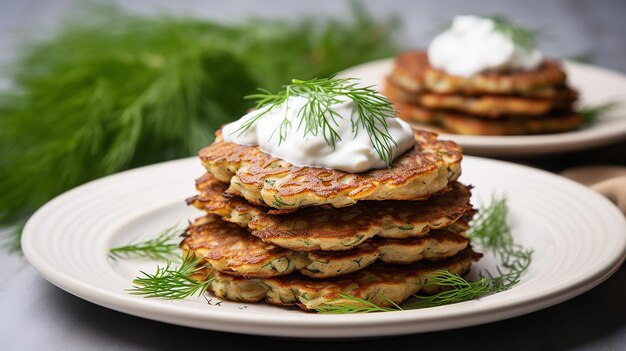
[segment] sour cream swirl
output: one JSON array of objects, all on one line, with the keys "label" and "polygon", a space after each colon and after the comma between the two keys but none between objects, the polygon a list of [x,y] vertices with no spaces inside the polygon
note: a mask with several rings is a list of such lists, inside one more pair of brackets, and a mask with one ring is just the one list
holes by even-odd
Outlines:
[{"label": "sour cream swirl", "polygon": [[543,60],[543,54],[536,48],[528,48],[517,45],[512,38],[497,30],[495,22],[491,19],[474,16],[458,16],[453,19],[451,27],[434,38],[428,47],[428,57],[431,65],[452,75],[468,77],[487,70],[507,70],[511,69],[532,70],[538,67]]}]

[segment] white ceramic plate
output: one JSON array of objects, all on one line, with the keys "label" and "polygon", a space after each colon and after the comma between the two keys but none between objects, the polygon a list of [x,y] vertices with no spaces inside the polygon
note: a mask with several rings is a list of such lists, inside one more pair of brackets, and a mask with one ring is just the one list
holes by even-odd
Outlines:
[{"label": "white ceramic plate", "polygon": [[[184,205],[183,199],[195,193],[194,178],[204,173],[196,159],[185,159],[132,170],[98,180],[76,188],[52,200],[33,215],[25,227],[22,244],[26,258],[50,282],[81,298],[121,312],[170,323],[213,330],[287,337],[367,337],[432,331],[485,323],[528,313],[560,302],[582,293],[608,278],[622,263],[626,250],[626,222],[620,212],[605,199],[582,186],[546,172],[504,162],[471,157],[466,157],[463,163],[463,182],[474,185],[474,204],[488,201],[494,193],[506,194],[509,200],[510,220],[515,238],[520,243],[536,251],[531,267],[520,283],[510,290],[472,301],[428,309],[360,315],[321,315],[259,304],[223,302],[218,306],[214,297],[210,306],[203,298],[174,301],[151,299],[130,295],[126,291],[140,270],[154,272],[156,262],[109,259],[107,254],[110,248],[150,236],[178,222],[183,224],[201,213]],[[495,267],[493,258],[488,255],[474,266],[473,270]]]},{"label": "white ceramic plate", "polygon": [[[511,156],[544,154],[585,149],[608,144],[622,140],[626,140],[626,76],[619,73],[598,67],[569,61],[564,61],[564,67],[568,75],[568,82],[580,92],[580,106],[595,106],[608,102],[619,102],[620,106],[593,125],[574,131],[554,134],[519,136],[482,136],[442,134],[443,138],[453,140],[463,146],[466,154],[485,156]],[[379,86],[391,71],[393,66],[393,59],[386,59],[355,66],[338,74],[342,77],[352,77],[361,79],[362,84]]]}]

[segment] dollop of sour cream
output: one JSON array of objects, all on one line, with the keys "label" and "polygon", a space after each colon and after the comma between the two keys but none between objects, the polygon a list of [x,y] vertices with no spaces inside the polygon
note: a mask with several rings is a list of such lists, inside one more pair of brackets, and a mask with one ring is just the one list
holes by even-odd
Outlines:
[{"label": "dollop of sour cream", "polygon": [[537,48],[526,48],[518,46],[510,37],[496,30],[494,21],[488,18],[473,16],[458,16],[453,19],[452,26],[434,38],[428,47],[428,57],[431,65],[452,75],[468,77],[486,70],[505,70],[512,69],[531,70],[537,68],[543,60],[543,55]]},{"label": "dollop of sour cream", "polygon": [[[267,108],[255,110],[245,115],[238,120],[222,127],[222,135],[224,140],[242,145],[257,145],[263,151],[297,166],[321,167],[355,173],[366,171],[371,169],[388,167],[386,163],[381,159],[371,143],[368,133],[361,126],[356,134],[352,131],[352,118],[354,103],[349,99],[330,107],[338,114],[335,118],[337,124],[334,128],[339,136],[334,149],[327,143],[321,131],[315,135],[309,133],[305,134],[303,125],[299,128],[300,118],[297,113],[309,101],[303,97],[290,97],[286,102],[272,109],[259,119],[248,129],[242,133],[240,129],[245,122],[264,112]],[[392,158],[396,158],[414,145],[415,141],[411,126],[393,115],[386,118],[389,134],[398,145],[392,145]],[[286,138],[281,143],[279,136],[279,126],[285,118],[292,122],[286,129]],[[382,125],[377,126],[382,129]]]}]

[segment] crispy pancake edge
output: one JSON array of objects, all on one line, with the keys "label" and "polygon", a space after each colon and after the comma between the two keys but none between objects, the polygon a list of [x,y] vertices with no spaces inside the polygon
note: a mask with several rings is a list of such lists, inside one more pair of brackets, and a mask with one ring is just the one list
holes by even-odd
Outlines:
[{"label": "crispy pancake edge", "polygon": [[339,305],[349,303],[355,303],[341,298],[341,293],[368,300],[380,306],[390,306],[394,304],[400,304],[413,295],[419,292],[431,294],[440,291],[440,287],[435,286],[423,287],[429,274],[435,271],[445,269],[454,274],[462,275],[468,271],[473,261],[478,260],[481,255],[474,252],[469,247],[454,256],[445,260],[433,261],[424,261],[409,265],[392,265],[377,263],[365,269],[348,275],[321,280],[296,274],[280,277],[261,279],[247,279],[217,272],[214,273],[215,279],[208,288],[218,297],[234,301],[257,302],[263,300],[271,304],[287,306],[298,306],[305,310],[312,310],[323,305]]},{"label": "crispy pancake edge", "polygon": [[425,199],[434,194],[443,190],[460,176],[461,170],[462,150],[456,143],[437,139],[437,134],[431,132],[415,130],[416,145],[395,160],[389,168],[371,170],[359,173],[351,173],[323,168],[307,167],[298,167],[261,151],[258,146],[245,146],[223,141],[218,130],[215,143],[201,150],[199,156],[204,167],[219,180],[230,184],[228,193],[242,196],[253,204],[267,206],[282,210],[288,210],[310,206],[327,205],[339,208],[352,205],[361,200],[414,200]]},{"label": "crispy pancake edge", "polygon": [[497,95],[488,95],[474,96],[428,93],[413,93],[405,91],[390,79],[386,79],[381,93],[394,103],[418,105],[431,110],[456,111],[461,113],[496,119],[505,116],[517,116],[525,118],[540,118],[553,111],[572,111],[574,104],[578,97],[577,92],[569,88],[563,88],[557,92],[558,95],[553,98],[530,98],[517,96]]},{"label": "crispy pancake edge", "polygon": [[184,239],[181,243],[184,257],[191,253],[209,263],[215,270],[228,274],[247,277],[263,278],[285,275],[297,271],[306,276],[318,278],[325,278],[347,274],[360,270],[379,260],[386,263],[407,264],[423,260],[438,260],[453,256],[468,246],[468,240],[463,235],[444,230],[438,230],[425,237],[406,239],[378,239],[360,245],[350,250],[338,252],[300,252],[282,249],[270,244],[263,243],[260,239],[250,236],[246,230],[233,224],[223,223],[217,216],[209,215],[198,219],[188,228]]},{"label": "crispy pancake edge", "polygon": [[278,246],[298,251],[313,251],[317,250],[334,251],[347,250],[358,245],[375,236],[386,238],[405,238],[425,235],[433,229],[455,226],[457,231],[463,231],[464,223],[458,220],[464,216],[473,214],[470,187],[455,182],[451,184],[451,191],[433,196],[429,200],[405,202],[395,201],[363,201],[354,206],[338,209],[328,209],[320,207],[313,207],[302,209],[293,213],[281,214],[269,214],[266,208],[250,204],[240,197],[227,198],[221,195],[226,186],[215,179],[209,173],[197,180],[197,185],[200,195],[190,198],[188,202],[201,210],[221,216],[224,220],[248,227],[253,235]]},{"label": "crispy pancake edge", "polygon": [[555,113],[539,118],[517,118],[513,117],[504,119],[487,119],[455,112],[435,111],[416,105],[399,103],[395,102],[394,106],[400,118],[413,123],[431,125],[447,133],[471,135],[510,135],[543,134],[571,131],[580,128],[584,123],[582,117],[575,113]]}]

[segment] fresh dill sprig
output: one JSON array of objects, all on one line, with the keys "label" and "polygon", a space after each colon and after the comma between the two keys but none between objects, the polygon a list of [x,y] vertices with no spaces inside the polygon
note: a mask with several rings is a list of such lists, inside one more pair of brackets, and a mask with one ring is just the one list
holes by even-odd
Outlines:
[{"label": "fresh dill sprig", "polygon": [[390,301],[389,301],[394,307],[387,307],[379,306],[372,302],[372,301],[356,297],[347,294],[339,293],[340,297],[339,300],[347,300],[350,302],[338,304],[326,304],[318,306],[315,310],[319,313],[326,314],[339,314],[360,313],[383,312],[402,310],[400,306]]},{"label": "fresh dill sprig", "polygon": [[532,260],[533,250],[525,248],[515,242],[506,220],[508,213],[507,199],[504,197],[499,198],[493,197],[491,205],[482,212],[476,220],[468,235],[470,239],[484,249],[493,251],[499,259],[500,263],[497,269],[499,276],[494,277],[488,272],[484,272],[489,276],[493,292],[497,292],[506,290],[518,283],[521,276],[528,268]]},{"label": "fresh dill sprig", "polygon": [[596,55],[594,52],[590,51],[584,51],[576,54],[571,55],[565,58],[566,60],[575,61],[580,63],[591,64],[596,60]]},{"label": "fresh dill sprig", "polygon": [[477,217],[473,222],[467,235],[473,243],[477,243],[483,248],[491,250],[498,250],[504,247],[510,246],[513,241],[507,221],[508,209],[506,197],[499,197],[493,196],[490,205],[485,208],[481,208]]},{"label": "fresh dill sprig", "polygon": [[593,106],[587,106],[580,108],[577,112],[583,119],[585,123],[590,124],[594,123],[608,113],[609,113],[620,107],[620,102],[611,101],[605,103]]},{"label": "fresh dill sprig", "polygon": [[141,271],[144,276],[136,278],[133,282],[135,285],[129,292],[135,295],[142,295],[149,298],[155,297],[169,299],[183,299],[192,296],[202,296],[206,291],[215,278],[210,277],[198,279],[193,276],[201,272],[206,266],[201,265],[202,259],[190,254],[185,256],[179,267],[175,268],[172,267],[172,262],[167,262],[166,266],[157,266],[156,273],[152,274]]},{"label": "fresh dill sprig", "polygon": [[537,37],[539,33],[538,31],[528,29],[520,25],[514,23],[505,17],[498,15],[486,17],[493,21],[495,30],[512,40],[514,44],[528,51],[536,47],[537,43]]},{"label": "fresh dill sprig", "polygon": [[[367,133],[374,148],[381,159],[388,165],[392,163],[393,147],[398,145],[388,131],[387,117],[393,116],[394,110],[390,101],[375,90],[372,86],[364,87],[359,87],[355,79],[330,77],[307,80],[293,79],[289,85],[285,85],[282,90],[276,93],[272,93],[268,90],[260,89],[259,93],[246,96],[246,99],[256,100],[256,109],[262,111],[246,121],[241,126],[236,132],[242,134],[271,111],[284,104],[289,104],[289,97],[303,97],[308,101],[297,111],[297,130],[302,129],[304,135],[322,135],[328,145],[334,148],[340,137],[336,129],[338,125],[337,118],[341,118],[337,112],[333,110],[333,105],[340,103],[348,99],[352,101],[354,105],[351,120],[353,136],[358,134],[361,128]],[[277,129],[279,144],[285,140],[293,122],[285,117]]]},{"label": "fresh dill sprig", "polygon": [[493,197],[490,205],[480,211],[479,217],[475,220],[468,236],[474,243],[486,250],[493,252],[500,261],[497,271],[497,277],[488,271],[482,272],[478,280],[474,281],[469,281],[458,275],[445,270],[438,270],[427,275],[424,287],[435,286],[446,288],[442,291],[429,296],[416,296],[418,301],[400,306],[393,303],[394,307],[383,307],[375,305],[371,301],[359,299],[348,295],[341,298],[357,302],[356,307],[353,303],[329,304],[320,306],[315,310],[326,313],[362,313],[405,310],[410,309],[431,307],[473,300],[489,294],[500,292],[509,289],[518,283],[520,278],[528,268],[531,262],[533,251],[522,247],[514,242],[507,220],[508,207],[506,197]]},{"label": "fresh dill sprig", "polygon": [[468,281],[457,274],[453,274],[446,270],[439,270],[428,275],[428,280],[425,286],[434,285],[444,287],[448,289],[435,294],[427,296],[417,296],[420,300],[406,305],[405,308],[409,309],[422,308],[444,305],[465,301],[473,300],[489,293],[493,293],[489,279],[485,277],[483,277],[476,281]]},{"label": "fresh dill sprig", "polygon": [[162,231],[154,237],[144,240],[144,241],[123,246],[113,248],[109,250],[109,254],[116,258],[146,258],[156,260],[164,260],[173,259],[178,256],[179,242],[179,238],[184,231],[176,226],[172,226]]}]

